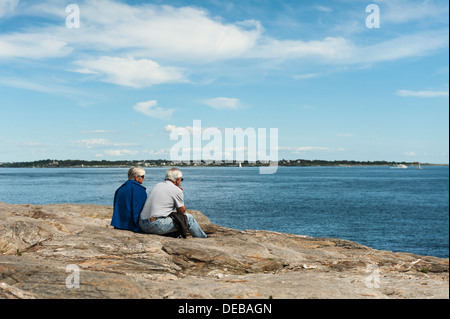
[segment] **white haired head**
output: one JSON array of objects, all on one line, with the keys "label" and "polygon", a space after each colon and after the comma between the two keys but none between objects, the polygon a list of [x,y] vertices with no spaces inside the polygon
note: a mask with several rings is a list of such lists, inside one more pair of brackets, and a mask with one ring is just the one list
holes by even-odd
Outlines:
[{"label": "white haired head", "polygon": [[144,169],[140,167],[131,167],[128,172],[128,179],[130,180],[134,180],[136,176],[145,176],[145,172],[146,173]]},{"label": "white haired head", "polygon": [[182,178],[182,173],[180,169],[176,168],[172,168],[167,171],[165,176],[165,180],[169,180],[173,182],[176,182],[178,178],[179,179]]}]

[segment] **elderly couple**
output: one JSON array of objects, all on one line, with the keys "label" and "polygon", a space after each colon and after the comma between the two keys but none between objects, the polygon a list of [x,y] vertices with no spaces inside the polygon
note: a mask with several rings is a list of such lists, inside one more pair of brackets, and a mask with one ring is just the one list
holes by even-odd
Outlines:
[{"label": "elderly couple", "polygon": [[165,235],[177,232],[178,229],[176,224],[170,216],[174,211],[187,217],[187,227],[191,235],[194,237],[206,238],[207,236],[192,215],[186,213],[186,208],[184,202],[183,189],[180,184],[183,180],[181,171],[176,168],[171,168],[166,172],[165,181],[156,184],[147,197],[146,188],[142,186],[145,177],[145,170],[139,167],[131,167],[128,172],[128,181],[115,191],[113,213],[111,225],[118,229],[129,230],[135,232],[141,232],[151,234]]}]

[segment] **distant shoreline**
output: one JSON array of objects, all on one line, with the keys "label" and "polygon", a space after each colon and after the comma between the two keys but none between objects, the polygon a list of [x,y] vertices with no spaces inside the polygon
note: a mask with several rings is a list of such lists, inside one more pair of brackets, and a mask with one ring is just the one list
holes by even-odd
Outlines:
[{"label": "distant shoreline", "polygon": [[[243,167],[260,167],[269,166],[269,163],[260,162],[236,161],[205,161],[175,162],[167,160],[141,160],[119,161],[108,161],[104,160],[100,161],[70,160],[49,160],[43,160],[27,162],[10,162],[0,163],[0,168],[91,168],[121,168],[134,166],[151,167],[168,167],[172,166],[187,167],[235,167],[240,165]],[[299,159],[295,160],[281,160],[276,164],[280,167],[338,167],[389,166],[395,166],[401,164],[408,166],[418,166],[419,162],[399,162],[377,161],[356,161],[340,160],[336,161],[316,160],[310,160]],[[420,163],[421,166],[449,166],[449,164]]]}]

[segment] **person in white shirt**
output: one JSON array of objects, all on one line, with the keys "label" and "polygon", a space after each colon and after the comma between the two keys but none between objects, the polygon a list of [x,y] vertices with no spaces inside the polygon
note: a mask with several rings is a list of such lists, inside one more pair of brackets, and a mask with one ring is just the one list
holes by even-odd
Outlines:
[{"label": "person in white shirt", "polygon": [[194,237],[206,238],[207,236],[203,231],[195,219],[191,214],[186,213],[183,190],[180,183],[183,181],[181,169],[176,168],[171,168],[166,172],[165,181],[155,185],[148,196],[140,215],[139,224],[141,231],[145,233],[163,235],[178,231],[173,221],[169,216],[174,211],[186,215],[190,234]]}]

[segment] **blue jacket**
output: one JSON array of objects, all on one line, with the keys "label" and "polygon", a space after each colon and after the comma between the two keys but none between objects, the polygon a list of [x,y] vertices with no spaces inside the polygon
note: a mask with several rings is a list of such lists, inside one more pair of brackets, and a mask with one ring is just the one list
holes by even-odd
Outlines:
[{"label": "blue jacket", "polygon": [[140,232],[139,221],[139,216],[147,198],[146,188],[137,182],[132,180],[129,180],[116,190],[114,198],[114,206],[111,224],[116,228],[133,231],[134,232]]}]

